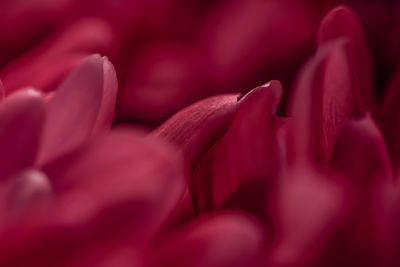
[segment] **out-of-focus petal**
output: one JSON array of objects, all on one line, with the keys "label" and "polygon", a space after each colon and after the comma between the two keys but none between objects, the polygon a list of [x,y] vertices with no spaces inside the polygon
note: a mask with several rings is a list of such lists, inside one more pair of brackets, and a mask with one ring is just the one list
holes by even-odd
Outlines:
[{"label": "out-of-focus petal", "polygon": [[259,266],[260,262],[259,257],[263,247],[264,238],[264,234],[261,227],[251,219],[244,215],[232,213],[221,213],[206,217],[170,234],[162,241],[155,245],[148,257],[149,266],[172,266],[176,267],[201,266],[217,267],[252,266]]},{"label": "out-of-focus petal", "polygon": [[346,48],[349,44],[346,39],[339,39],[325,44],[319,48],[315,56],[307,62],[300,72],[292,95],[291,102],[292,129],[291,140],[293,147],[293,156],[297,162],[301,161],[326,163],[330,160],[333,145],[337,131],[340,129],[344,122],[352,118],[360,116],[363,112],[360,93],[356,86],[351,64]]},{"label": "out-of-focus petal", "polygon": [[235,112],[236,112],[238,95],[233,94],[229,95],[220,95],[212,97],[199,101],[180,111],[152,132],[152,135],[157,136],[179,147],[185,155],[191,168],[195,167],[201,155],[209,149],[211,145],[223,135],[232,123]]},{"label": "out-of-focus petal", "polygon": [[2,82],[0,79],[0,103],[3,99],[5,94],[5,90]]},{"label": "out-of-focus petal", "polygon": [[350,218],[346,225],[337,236],[335,245],[330,251],[331,255],[330,266],[338,266],[345,262],[351,266],[393,266],[395,251],[393,235],[394,229],[392,223],[394,207],[394,185],[391,172],[390,161],[382,134],[370,115],[358,120],[347,123],[338,134],[332,158],[332,166],[336,171],[340,171],[341,178],[347,180],[352,186],[351,196],[354,204]]},{"label": "out-of-focus petal", "polygon": [[15,264],[25,265],[32,262],[40,266],[57,265],[81,254],[103,247],[107,248],[111,244],[118,240],[129,242],[131,246],[141,246],[146,244],[183,195],[186,183],[186,179],[183,168],[182,159],[173,149],[157,140],[150,140],[126,131],[115,131],[109,134],[95,139],[85,146],[43,167],[44,172],[51,180],[54,196],[52,200],[26,212],[20,219],[10,223],[8,228],[0,232],[3,241],[0,245],[0,263],[4,266]]},{"label": "out-of-focus petal", "polygon": [[86,19],[78,22],[51,37],[1,70],[0,75],[6,89],[6,95],[24,87],[33,87],[43,91],[47,91],[54,90],[57,85],[68,73],[72,69],[84,58],[93,53],[110,54],[110,49],[113,45],[113,34],[111,28],[103,21],[96,19]]},{"label": "out-of-focus petal", "polygon": [[395,172],[398,173],[400,166],[400,140],[399,136],[400,132],[400,110],[399,106],[400,100],[400,65],[391,83],[385,96],[383,104],[381,113],[379,117],[379,122],[381,126],[386,139],[387,146],[389,151],[393,166]]},{"label": "out-of-focus petal", "polygon": [[94,134],[107,130],[110,126],[113,114],[117,87],[115,73],[111,64],[108,60],[97,55],[93,55],[84,60],[66,79],[60,86],[55,93],[53,97],[48,100],[47,105],[47,118],[44,129],[42,145],[37,163],[42,164],[73,149],[86,141]]},{"label": "out-of-focus petal", "polygon": [[343,225],[347,217],[352,204],[347,197],[347,192],[341,183],[336,183],[333,179],[329,179],[330,174],[319,173],[306,167],[295,167],[280,181],[280,185],[274,193],[275,198],[273,218],[275,225],[275,241],[271,248],[271,254],[267,255],[267,266],[326,266],[324,265],[313,265],[329,247],[330,242],[337,232]]},{"label": "out-of-focus petal", "polygon": [[45,118],[45,113],[44,100],[42,96],[39,92],[32,90],[25,90],[7,97],[0,105],[0,180],[5,178],[17,171],[27,168],[32,167],[38,152],[42,132],[42,128]]},{"label": "out-of-focus petal", "polygon": [[121,88],[118,99],[118,116],[125,119],[133,120],[152,125],[158,125],[181,109],[204,96],[203,89],[199,87],[198,83],[200,74],[197,60],[196,59],[197,55],[190,46],[164,42],[159,44],[150,46],[138,55],[136,55],[132,61],[134,65],[129,67],[128,77]]},{"label": "out-of-focus petal", "polygon": [[321,22],[318,34],[318,45],[322,45],[338,38],[345,37],[349,40],[349,44],[346,49],[348,49],[349,59],[351,63],[350,71],[354,74],[355,81],[354,86],[360,89],[362,99],[362,103],[365,109],[370,109],[375,108],[374,104],[375,98],[373,89],[374,79],[372,67],[372,56],[368,46],[365,34],[362,27],[361,22],[354,10],[347,6],[342,5],[330,11]]},{"label": "out-of-focus petal", "polygon": [[[260,191],[269,189],[280,169],[279,155],[273,120],[274,113],[278,107],[282,92],[281,84],[275,80],[265,85],[257,88],[242,98],[233,122],[226,134],[204,155],[197,167],[191,182],[190,188],[196,208],[201,211],[222,207],[229,200],[233,206],[240,205],[240,208],[249,209],[256,212],[258,208],[265,208],[263,198],[266,194]],[[240,203],[236,203],[237,198],[241,199]]]},{"label": "out-of-focus petal", "polygon": [[310,51],[313,43],[313,36],[317,24],[313,13],[309,12],[302,3],[291,1],[289,5],[286,1],[267,1],[249,0],[247,1],[233,1],[229,3],[221,2],[210,12],[210,16],[205,20],[205,24],[199,35],[199,45],[204,54],[204,60],[206,75],[204,80],[210,83],[210,87],[220,93],[232,92],[232,90],[238,91],[255,86],[266,80],[273,79],[288,81],[300,65],[306,53]]}]

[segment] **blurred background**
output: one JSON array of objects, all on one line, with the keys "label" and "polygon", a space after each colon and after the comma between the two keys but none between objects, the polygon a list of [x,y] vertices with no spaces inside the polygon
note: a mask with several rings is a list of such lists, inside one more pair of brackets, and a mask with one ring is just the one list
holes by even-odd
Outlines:
[{"label": "blurred background", "polygon": [[283,107],[297,70],[313,52],[318,24],[329,9],[340,4],[347,4],[354,8],[360,17],[367,35],[373,53],[376,73],[376,89],[380,92],[395,69],[400,55],[400,1],[378,0],[363,1],[359,0],[338,1],[334,0],[73,0],[0,0],[0,77],[8,94],[18,89],[30,86],[46,92],[53,90],[66,74],[87,55],[97,53],[107,56],[116,68],[119,84],[116,123],[127,122],[154,127],[179,110],[197,100],[211,95],[233,92],[245,92],[272,79],[281,80],[285,90]]}]

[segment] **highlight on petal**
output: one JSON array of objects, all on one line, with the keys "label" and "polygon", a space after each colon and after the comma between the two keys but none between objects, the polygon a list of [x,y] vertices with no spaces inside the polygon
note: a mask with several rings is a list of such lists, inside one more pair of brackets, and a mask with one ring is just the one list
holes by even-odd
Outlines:
[{"label": "highlight on petal", "polygon": [[395,174],[398,174],[400,167],[400,141],[399,137],[400,131],[400,110],[399,106],[400,96],[400,64],[386,93],[384,100],[378,120],[384,134]]},{"label": "highlight on petal", "polygon": [[121,130],[96,138],[84,146],[43,167],[43,171],[50,179],[54,193],[52,201],[40,205],[21,216],[0,233],[1,239],[6,241],[0,244],[0,264],[6,266],[10,263],[24,265],[30,262],[34,262],[41,266],[55,265],[60,262],[65,262],[80,253],[118,242],[127,242],[134,247],[146,245],[183,195],[186,184],[186,178],[181,155],[168,146],[154,139],[150,140],[126,130]]},{"label": "highlight on petal", "polygon": [[299,73],[294,89],[291,96],[290,111],[293,123],[293,127],[290,141],[293,146],[293,156],[295,161],[302,161],[302,160],[326,164],[330,159],[333,145],[337,131],[341,128],[344,122],[362,115],[364,110],[361,101],[360,93],[355,84],[355,79],[351,67],[351,62],[345,48],[349,45],[347,39],[338,39],[320,47],[312,59],[308,61]]},{"label": "highlight on petal", "polygon": [[372,67],[372,55],[368,46],[366,37],[360,20],[354,10],[347,6],[343,5],[331,10],[322,21],[318,33],[318,44],[322,45],[335,39],[344,37],[349,40],[348,52],[352,65],[351,70],[354,74],[355,82],[354,86],[360,89],[363,107],[369,110],[375,107],[375,97],[373,89],[374,79],[374,73]]},{"label": "highlight on petal", "polygon": [[45,118],[45,113],[44,100],[42,96],[39,92],[32,90],[24,90],[8,96],[0,105],[0,180],[6,179],[11,174],[33,166],[37,155],[41,139],[43,125]]},{"label": "highlight on petal", "polygon": [[104,21],[97,19],[84,19],[55,34],[36,47],[13,62],[0,71],[0,75],[5,86],[7,95],[15,91],[25,87],[33,87],[45,92],[53,90],[74,67],[79,64],[81,60],[92,53],[102,53],[111,54],[110,47],[113,47],[113,32],[109,25]]},{"label": "highlight on petal", "polygon": [[179,267],[198,266],[220,267],[249,266],[258,266],[264,243],[264,234],[259,224],[249,217],[244,214],[230,212],[232,213],[221,213],[207,216],[165,236],[164,239],[156,244],[147,258],[148,266],[173,266]]},{"label": "highlight on petal", "polygon": [[182,150],[189,163],[190,168],[195,167],[201,155],[209,149],[215,141],[219,139],[226,131],[232,122],[238,104],[237,100],[238,94],[232,94],[230,95],[220,95],[201,100],[180,111],[152,132],[151,135],[159,137],[176,146]]},{"label": "highlight on petal", "polygon": [[267,194],[262,190],[269,190],[280,170],[279,154],[274,123],[274,116],[282,94],[281,84],[275,80],[266,85],[254,89],[242,98],[233,122],[226,134],[217,141],[213,146],[202,158],[196,168],[191,181],[190,188],[196,210],[204,211],[216,208],[220,208],[226,205],[253,211],[259,215],[264,213],[265,204],[264,198]]},{"label": "highlight on petal", "polygon": [[92,55],[84,60],[65,80],[55,92],[53,97],[50,98],[47,103],[47,119],[44,127],[43,140],[37,163],[42,164],[75,148],[88,140],[91,136],[105,131],[109,129],[111,124],[113,115],[117,88],[117,83],[114,70],[107,58],[103,58],[98,55]]}]

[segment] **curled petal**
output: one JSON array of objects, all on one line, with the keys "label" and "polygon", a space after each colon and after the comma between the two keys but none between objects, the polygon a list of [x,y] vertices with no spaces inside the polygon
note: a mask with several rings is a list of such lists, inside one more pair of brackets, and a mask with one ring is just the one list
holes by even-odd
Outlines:
[{"label": "curled petal", "polygon": [[330,159],[333,145],[337,131],[342,127],[343,123],[352,118],[361,116],[363,109],[359,90],[354,86],[355,82],[353,73],[351,70],[351,62],[347,53],[348,40],[344,39],[339,39],[326,44],[319,48],[315,56],[305,64],[300,73],[291,98],[291,115],[293,119],[293,127],[291,136],[295,160],[298,161],[304,160],[326,164]]},{"label": "curled petal", "polygon": [[33,166],[35,160],[38,152],[43,125],[45,118],[45,111],[44,100],[42,96],[39,92],[32,90],[24,90],[10,96],[0,104],[0,166],[0,180],[6,178],[10,175],[16,172]]},{"label": "curled petal", "polygon": [[263,247],[263,232],[259,225],[246,216],[240,214],[230,213],[217,214],[209,216],[193,223],[171,234],[157,244],[148,258],[149,266],[208,266],[213,267],[258,266],[260,253]]},{"label": "curled petal", "polygon": [[354,10],[347,6],[343,5],[330,11],[321,22],[318,34],[318,44],[322,45],[338,38],[346,37],[349,41],[348,52],[353,65],[352,66],[351,70],[354,74],[355,82],[354,86],[358,87],[361,93],[362,103],[365,109],[375,108],[374,103],[373,85],[374,83],[372,65],[372,56],[368,46],[365,34],[362,27],[361,22]]},{"label": "curled petal", "polygon": [[186,183],[181,156],[169,147],[155,140],[149,140],[126,130],[120,130],[95,139],[85,146],[43,167],[45,174],[50,178],[54,194],[53,199],[28,211],[5,230],[1,231],[1,240],[8,240],[0,245],[0,263],[5,266],[15,264],[25,265],[30,262],[43,266],[55,265],[60,262],[64,262],[79,253],[99,246],[108,245],[119,240],[122,242],[127,241],[130,245],[139,247],[147,243],[183,195]]},{"label": "curled petal", "polygon": [[[253,194],[255,189],[262,190],[268,189],[279,171],[280,166],[278,148],[275,132],[273,117],[282,95],[282,89],[280,83],[275,80],[265,85],[257,88],[242,98],[233,122],[226,134],[204,155],[197,167],[192,178],[190,189],[197,209],[202,211],[223,206],[227,201],[236,202],[240,199],[248,204],[248,208],[263,205],[264,201],[256,198],[265,196],[265,191],[258,194]],[[257,202],[252,203],[251,198]],[[245,192],[240,191],[245,188]]]},{"label": "curled petal", "polygon": [[47,102],[47,119],[45,125],[42,145],[37,163],[42,164],[73,149],[86,141],[94,134],[108,130],[113,116],[117,86],[116,82],[115,73],[111,64],[108,60],[97,55],[93,55],[84,60],[66,79],[60,86],[54,94]]},{"label": "curled petal", "polygon": [[207,151],[214,142],[224,134],[229,127],[233,119],[237,106],[237,101],[238,95],[233,94],[231,95],[221,95],[208,98],[197,102],[179,112],[172,117],[156,129],[151,135],[160,137],[168,142],[177,146],[182,150],[188,160],[190,167],[194,167],[202,154]]},{"label": "curled petal", "polygon": [[74,24],[65,30],[51,37],[36,47],[13,62],[5,68],[1,70],[0,74],[6,89],[6,94],[9,94],[19,89],[26,87],[33,87],[45,92],[54,90],[63,78],[84,58],[92,53],[107,53],[112,43],[113,34],[109,26],[104,21],[93,19],[85,19]]}]

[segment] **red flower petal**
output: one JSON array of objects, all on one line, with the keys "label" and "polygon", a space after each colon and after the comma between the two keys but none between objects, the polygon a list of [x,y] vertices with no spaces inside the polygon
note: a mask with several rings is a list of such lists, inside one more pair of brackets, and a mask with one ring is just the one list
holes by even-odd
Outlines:
[{"label": "red flower petal", "polygon": [[31,90],[27,90],[16,93],[10,96],[0,104],[0,166],[0,180],[6,178],[10,175],[25,168],[32,167],[36,158],[40,142],[45,113],[43,97],[38,92]]},{"label": "red flower petal", "polygon": [[238,95],[222,95],[211,97],[193,104],[177,113],[154,131],[152,135],[160,137],[168,142],[178,146],[184,152],[185,156],[188,160],[190,167],[193,168],[197,163],[201,155],[221,136],[226,132],[232,121],[236,111]]},{"label": "red flower petal", "polygon": [[86,141],[94,134],[109,129],[113,115],[117,87],[116,82],[115,73],[111,65],[106,58],[102,58],[97,55],[89,57],[76,68],[59,87],[52,98],[48,99],[47,108],[48,114],[44,130],[42,145],[37,163],[42,164],[73,149]]},{"label": "red flower petal", "polygon": [[398,173],[400,166],[400,141],[399,137],[400,131],[400,110],[399,106],[400,96],[400,67],[399,67],[391,83],[385,96],[383,104],[381,113],[379,117],[379,121],[386,139],[387,145],[389,151],[393,166],[395,172]]},{"label": "red flower petal", "polygon": [[354,73],[355,83],[354,85],[361,91],[362,102],[365,109],[369,109],[374,108],[374,97],[373,86],[374,82],[372,66],[372,56],[368,46],[365,34],[362,27],[361,22],[356,13],[349,7],[343,5],[333,9],[327,14],[321,23],[318,34],[318,44],[321,45],[338,38],[345,37],[349,40],[350,44],[347,48],[350,59],[352,62],[351,72]]},{"label": "red flower petal", "polygon": [[118,240],[127,240],[133,246],[140,246],[146,244],[183,195],[186,183],[181,156],[168,147],[155,140],[150,140],[126,131],[113,132],[94,140],[85,146],[47,165],[43,169],[52,182],[54,198],[48,202],[28,211],[1,233],[1,238],[6,241],[0,244],[0,263],[4,266],[15,264],[25,265],[30,262],[43,266],[55,265],[94,247],[111,244]]},{"label": "red flower petal", "polygon": [[5,90],[3,85],[0,79],[0,103],[3,99],[5,94]]},{"label": "red flower petal", "polygon": [[[270,187],[264,183],[269,184],[276,176],[280,167],[278,148],[275,133],[273,115],[277,108],[282,94],[281,84],[275,80],[266,85],[254,89],[240,100],[240,105],[231,126],[228,131],[204,156],[197,167],[190,187],[196,208],[202,211],[223,206],[229,200],[235,202],[234,198],[240,197],[244,202],[247,198],[250,203],[248,208],[255,208],[250,205],[255,205],[263,207],[264,202],[260,198],[253,204],[250,199],[266,196],[264,191],[254,195],[253,189],[263,190]],[[233,195],[237,190],[248,187],[244,192],[237,192],[237,195]]]},{"label": "red flower petal", "polygon": [[237,266],[258,266],[259,262],[259,257],[263,244],[263,232],[259,225],[247,217],[239,214],[231,214],[227,213],[204,218],[166,237],[164,241],[157,244],[148,258],[149,266],[172,266],[176,267],[185,266],[232,267]]},{"label": "red flower petal", "polygon": [[43,91],[49,91],[54,89],[58,84],[68,73],[72,69],[84,58],[94,52],[108,52],[109,48],[112,44],[112,31],[106,23],[100,20],[90,19],[80,21],[63,31],[52,36],[26,54],[16,60],[5,68],[1,70],[1,76],[6,89],[6,93],[8,94],[24,87],[33,87]]},{"label": "red flower petal", "polygon": [[353,73],[351,70],[351,62],[346,52],[348,43],[345,39],[339,39],[321,46],[314,57],[304,66],[299,75],[298,80],[293,92],[291,102],[291,112],[293,127],[291,136],[296,160],[317,161],[325,164],[330,158],[334,140],[337,132],[341,127],[343,123],[352,118],[360,116],[363,111],[359,90],[354,86],[355,82]]}]

